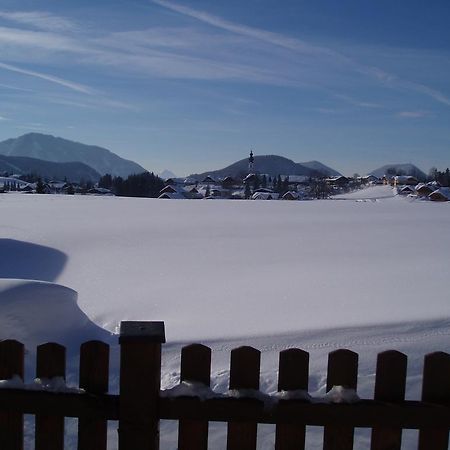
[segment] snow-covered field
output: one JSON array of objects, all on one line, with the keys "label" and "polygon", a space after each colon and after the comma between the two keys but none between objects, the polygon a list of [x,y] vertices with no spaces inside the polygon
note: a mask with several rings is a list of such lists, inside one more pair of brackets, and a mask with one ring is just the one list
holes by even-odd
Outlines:
[{"label": "snow-covered field", "polygon": [[[261,388],[267,392],[275,392],[278,351],[297,346],[311,352],[311,393],[324,394],[326,353],[337,348],[350,348],[360,353],[359,395],[372,396],[377,352],[394,348],[409,355],[408,398],[419,398],[422,359],[425,353],[450,348],[450,273],[448,259],[450,252],[450,203],[421,202],[393,196],[391,187],[377,186],[334,200],[294,202],[282,201],[188,201],[76,196],[0,194],[0,277],[9,280],[0,280],[0,338],[14,337],[24,341],[31,353],[37,343],[50,339],[68,345],[71,359],[79,342],[95,337],[105,339],[115,347],[117,338],[112,335],[121,319],[165,320],[168,343],[165,347],[163,388],[172,387],[178,380],[180,346],[185,342],[202,342],[213,347],[213,388],[219,391],[226,391],[230,349],[245,343],[262,350]],[[176,448],[173,423],[163,426],[163,448]],[[270,448],[272,427],[262,426],[259,440],[261,448]],[[225,448],[219,442],[225,427],[214,427],[211,438],[214,448]],[[313,430],[309,439],[311,448],[319,448],[319,434]],[[70,290],[56,285],[14,281],[9,279],[40,280],[65,286]],[[412,448],[411,433],[406,433],[405,448]],[[364,448],[365,433],[355,448]],[[113,373],[112,388],[116,388],[117,376]]]}]

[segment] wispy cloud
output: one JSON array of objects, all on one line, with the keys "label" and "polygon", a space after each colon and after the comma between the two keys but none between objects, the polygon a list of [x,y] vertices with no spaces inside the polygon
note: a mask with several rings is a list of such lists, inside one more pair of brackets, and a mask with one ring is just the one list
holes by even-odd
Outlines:
[{"label": "wispy cloud", "polygon": [[[231,32],[257,39],[265,42],[274,45],[306,55],[313,55],[320,58],[324,57],[332,60],[336,63],[345,65],[356,72],[370,77],[389,87],[394,87],[402,89],[407,89],[428,96],[441,103],[450,106],[450,97],[439,91],[422,84],[404,80],[399,77],[380,68],[363,64],[349,57],[342,53],[326,47],[312,44],[305,41],[289,37],[276,33],[265,30],[252,27],[229,21],[209,13],[176,3],[169,0],[151,0],[152,2],[172,11],[176,12],[185,16],[193,18],[209,25]],[[365,107],[371,107],[369,102]]]},{"label": "wispy cloud", "polygon": [[0,115],[0,121],[8,121],[9,119],[5,117]]},{"label": "wispy cloud", "polygon": [[338,99],[342,100],[351,105],[356,106],[362,108],[366,108],[373,109],[384,108],[381,104],[373,102],[363,101],[360,100],[355,98],[348,95],[340,94],[334,94],[334,97]]},{"label": "wispy cloud", "polygon": [[27,88],[24,88],[12,85],[1,83],[0,84],[0,89],[6,89],[15,91],[28,92],[32,92],[32,90]]},{"label": "wispy cloud", "polygon": [[30,11],[26,12],[20,11],[0,11],[0,18],[17,23],[30,26],[39,29],[54,31],[75,31],[79,29],[78,25],[72,21],[64,17],[61,17],[47,12],[37,11]]},{"label": "wispy cloud", "polygon": [[396,114],[398,117],[405,118],[412,118],[414,119],[426,117],[430,115],[431,114],[427,111],[402,111]]},{"label": "wispy cloud", "polygon": [[44,73],[38,72],[31,70],[24,69],[13,65],[2,63],[0,61],[0,69],[2,69],[14,72],[33,77],[45,80],[65,87],[74,91],[80,92],[86,94],[90,94],[94,93],[94,90],[87,86],[82,84],[77,83]]}]

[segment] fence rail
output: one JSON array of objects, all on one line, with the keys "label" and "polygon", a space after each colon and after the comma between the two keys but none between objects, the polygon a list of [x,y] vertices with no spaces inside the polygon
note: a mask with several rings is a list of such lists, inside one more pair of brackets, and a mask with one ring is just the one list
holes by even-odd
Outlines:
[{"label": "fence rail", "polygon": [[[401,449],[402,429],[419,429],[418,450],[447,450],[450,425],[450,355],[439,351],[425,356],[421,401],[405,401],[407,357],[396,350],[378,354],[374,398],[349,404],[317,403],[295,399],[279,400],[268,405],[256,398],[215,397],[206,399],[191,397],[165,397],[160,395],[161,365],[161,347],[165,340],[163,322],[122,322],[120,339],[120,394],[108,395],[109,345],[98,341],[85,342],[80,348],[79,385],[83,392],[53,392],[10,387],[0,390],[0,449],[5,450],[23,450],[23,414],[35,414],[35,450],[62,450],[64,446],[64,417],[78,417],[78,450],[103,450],[107,448],[107,420],[118,420],[118,446],[120,450],[159,449],[159,420],[166,419],[179,421],[178,450],[202,450],[208,448],[208,422],[213,421],[227,422],[227,450],[256,449],[258,423],[276,424],[275,450],[304,449],[306,425],[324,426],[324,450],[352,450],[355,427],[372,428],[371,450],[390,450]],[[260,352],[252,347],[241,347],[231,351],[229,388],[243,392],[259,392]],[[309,354],[299,349],[289,349],[279,353],[278,391],[307,391],[309,376]],[[199,343],[182,348],[180,380],[210,386],[211,366],[211,350]],[[336,386],[357,389],[358,355],[348,350],[336,350],[328,355],[327,391]],[[58,344],[48,343],[37,347],[36,377],[43,378],[65,377],[65,348]],[[0,341],[0,379],[6,380],[24,376],[24,345],[14,340]]]}]

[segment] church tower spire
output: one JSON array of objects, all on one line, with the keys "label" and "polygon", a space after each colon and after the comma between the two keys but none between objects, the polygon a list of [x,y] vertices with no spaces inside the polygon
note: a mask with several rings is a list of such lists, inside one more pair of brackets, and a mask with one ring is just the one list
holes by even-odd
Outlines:
[{"label": "church tower spire", "polygon": [[253,152],[251,149],[249,158],[248,169],[250,174],[254,172],[254,161]]}]

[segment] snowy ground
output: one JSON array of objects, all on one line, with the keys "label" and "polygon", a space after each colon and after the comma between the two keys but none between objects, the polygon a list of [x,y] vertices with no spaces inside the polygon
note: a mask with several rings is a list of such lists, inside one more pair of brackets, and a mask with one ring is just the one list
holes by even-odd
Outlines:
[{"label": "snowy ground", "polygon": [[[262,351],[261,387],[266,392],[276,391],[276,372],[278,352],[283,349],[298,346],[311,352],[311,393],[324,393],[326,356],[329,351],[343,346],[361,353],[359,387],[360,396],[372,396],[377,351],[395,348],[409,355],[408,398],[419,398],[422,355],[435,350],[449,351],[450,317],[448,256],[450,248],[450,203],[421,202],[393,196],[390,187],[378,186],[332,200],[295,202],[269,201],[192,201],[8,194],[0,195],[0,278],[36,279],[67,286],[70,290],[52,285],[6,281],[0,281],[0,337],[15,337],[24,341],[31,352],[35,344],[50,339],[68,345],[71,358],[80,341],[94,337],[106,340],[115,346],[116,338],[107,332],[114,332],[121,319],[165,320],[168,343],[165,348],[163,387],[172,387],[178,380],[180,346],[185,342],[200,341],[213,347],[213,386],[218,391],[226,391],[230,349],[243,344],[253,345]],[[164,448],[175,448],[174,424],[164,424]],[[259,441],[262,448],[269,448],[271,427],[263,426]],[[225,427],[215,427],[211,437],[214,448],[224,448],[219,442]],[[314,429],[310,438],[311,448],[319,448],[320,439]],[[408,432],[404,448],[414,448]],[[117,378],[113,373],[112,388],[116,388]],[[54,294],[31,295],[46,290]],[[364,448],[364,435],[358,448]],[[68,327],[60,326],[69,318]]]}]

